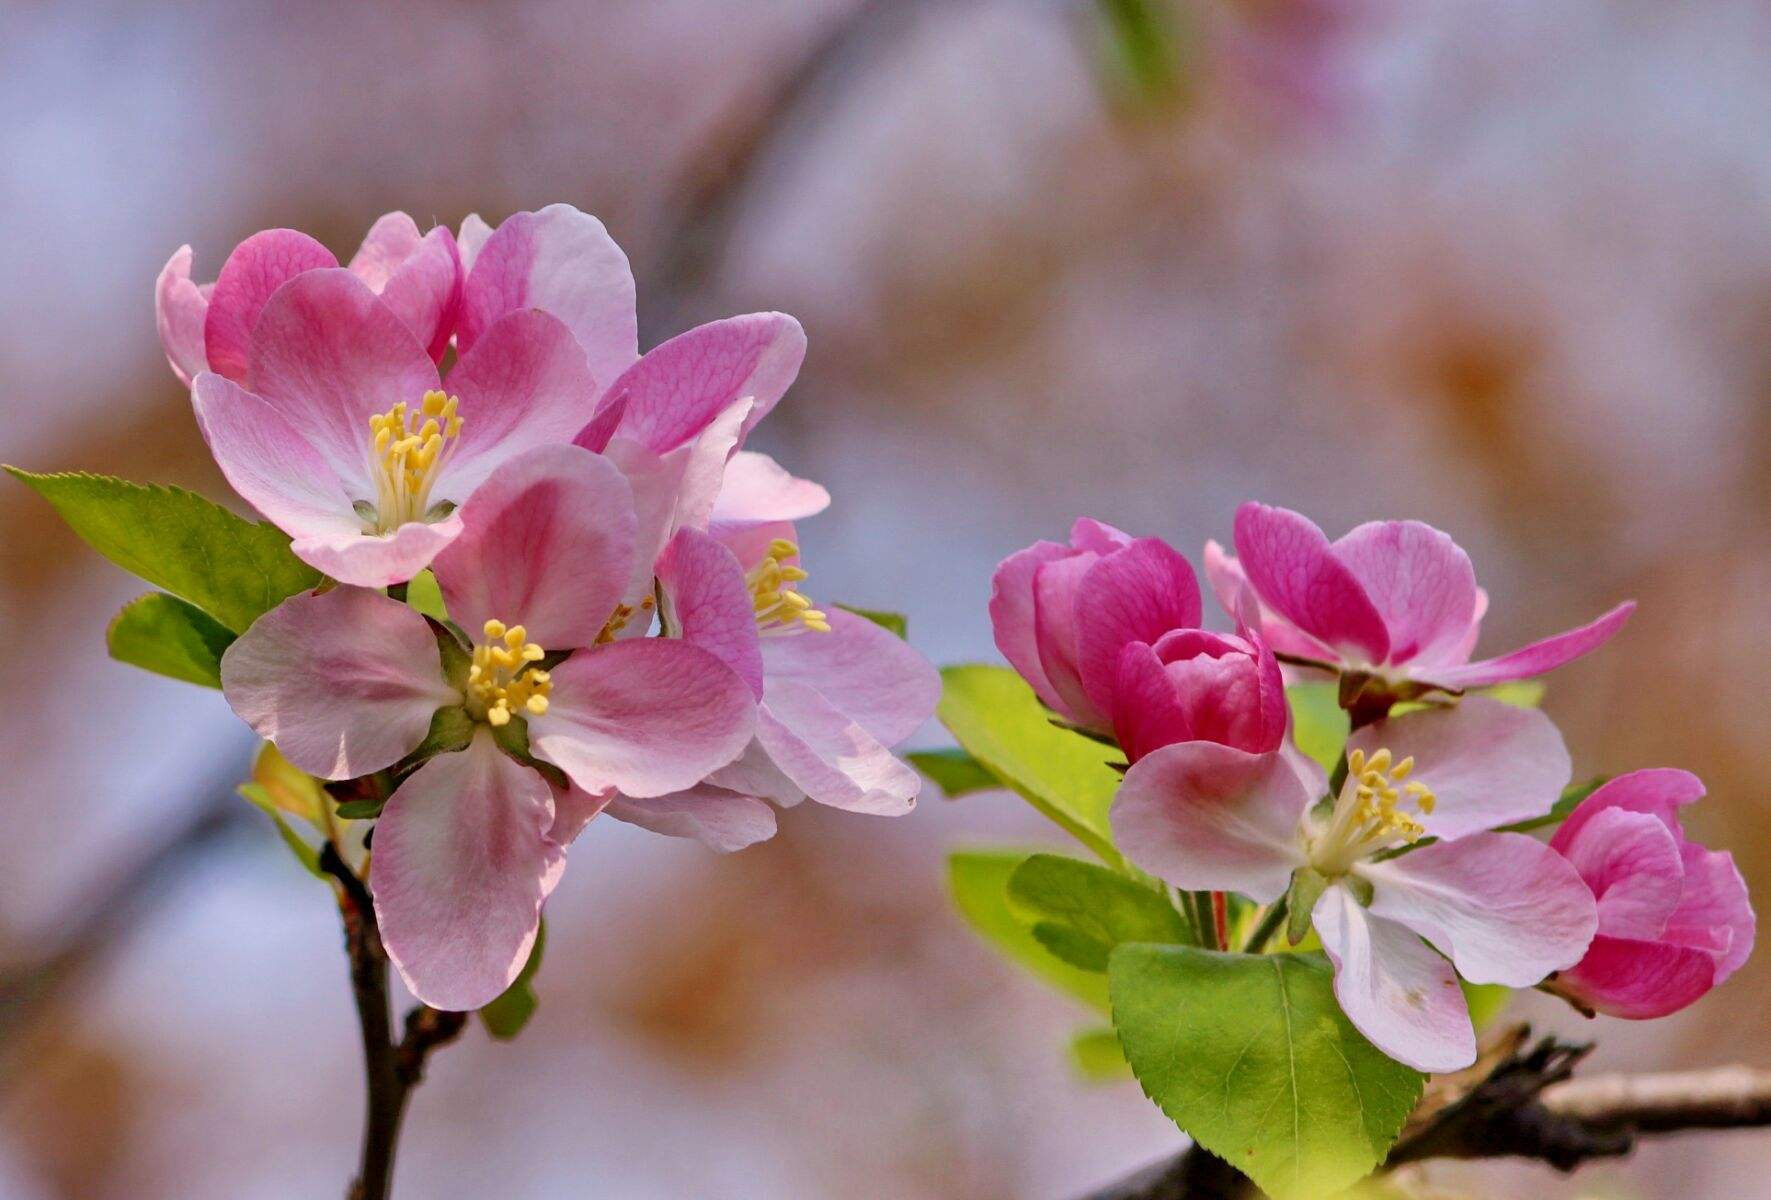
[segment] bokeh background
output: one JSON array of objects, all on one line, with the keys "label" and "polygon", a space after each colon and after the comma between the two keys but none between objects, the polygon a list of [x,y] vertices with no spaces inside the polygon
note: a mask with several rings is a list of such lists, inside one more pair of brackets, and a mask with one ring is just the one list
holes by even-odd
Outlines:
[{"label": "bokeh background", "polygon": [[[993,657],[985,606],[993,563],[1084,513],[1197,550],[1248,496],[1304,507],[1334,533],[1368,517],[1418,515],[1455,533],[1495,598],[1483,649],[1505,649],[1637,596],[1642,610],[1608,651],[1555,675],[1548,698],[1584,772],[1688,764],[1712,789],[1691,820],[1701,838],[1733,847],[1762,903],[1770,897],[1771,418],[1771,9],[1759,0],[1444,0],[633,0],[623,3],[11,3],[0,17],[0,458],[40,468],[84,468],[226,493],[155,341],[150,288],[161,262],[188,240],[207,279],[240,237],[275,224],[308,229],[347,256],[377,213],[403,207],[425,224],[569,201],[602,216],[635,264],[644,344],[725,313],[779,307],[803,319],[813,347],[802,379],[757,440],[836,499],[805,533],[815,597],[910,612],[912,639],[936,660]],[[943,852],[956,843],[1033,843],[1052,836],[1011,797],[933,798],[900,822],[796,809],[776,842],[727,858],[611,823],[592,826],[552,904],[540,1015],[515,1045],[473,1033],[437,1059],[409,1120],[399,1190],[404,1197],[1063,1199],[1181,1144],[1133,1083],[1083,1084],[1063,1056],[1085,1013],[999,963],[961,927],[943,895]],[[32,493],[0,486],[0,647],[8,665],[0,760],[0,1195],[10,1200],[279,1200],[338,1194],[355,1158],[360,1069],[334,907],[231,791],[251,746],[219,697],[107,661],[102,624],[140,585],[80,546]],[[1771,1197],[1766,1140],[1748,1134],[1667,1141],[1568,1183],[1534,1168],[1439,1169],[1435,1182],[1479,1196]],[[1589,1024],[1529,997],[1519,1010],[1560,1030],[1603,1037],[1595,1068],[1771,1061],[1765,954],[1693,1011],[1658,1025]]]}]

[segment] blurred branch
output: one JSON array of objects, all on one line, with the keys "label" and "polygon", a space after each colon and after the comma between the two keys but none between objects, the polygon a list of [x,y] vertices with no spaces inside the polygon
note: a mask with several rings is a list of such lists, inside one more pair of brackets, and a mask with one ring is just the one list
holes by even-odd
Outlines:
[{"label": "blurred branch", "polygon": [[[1571,1078],[1592,1047],[1544,1038],[1528,1049],[1529,1029],[1521,1026],[1508,1030],[1471,1070],[1435,1079],[1384,1164],[1384,1170],[1432,1158],[1470,1159],[1516,1157],[1536,1159],[1566,1173],[1591,1159],[1629,1155],[1638,1136],[1690,1131],[1771,1126],[1771,1073],[1737,1066],[1703,1070]],[[1259,1194],[1246,1178],[1211,1153],[1195,1146],[1086,1196],[1081,1200],[1247,1200]]]}]

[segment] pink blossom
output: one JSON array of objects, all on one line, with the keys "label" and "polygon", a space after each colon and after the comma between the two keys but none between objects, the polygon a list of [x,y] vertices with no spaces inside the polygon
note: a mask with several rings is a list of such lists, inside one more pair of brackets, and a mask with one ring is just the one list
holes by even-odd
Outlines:
[{"label": "pink blossom", "polygon": [[1237,613],[1245,585],[1259,598],[1262,634],[1279,655],[1329,670],[1366,677],[1389,695],[1407,696],[1429,690],[1459,691],[1543,674],[1601,646],[1620,629],[1635,605],[1627,600],[1591,623],[1492,659],[1470,662],[1487,602],[1466,553],[1445,533],[1416,521],[1370,522],[1331,542],[1310,520],[1290,510],[1249,502],[1240,507],[1235,520],[1235,559],[1212,541],[1205,550],[1206,574],[1225,609]]},{"label": "pink blossom", "polygon": [[[1570,762],[1557,729],[1540,713],[1473,696],[1454,708],[1419,710],[1356,730],[1349,743],[1349,777],[1325,816],[1312,811],[1328,790],[1321,768],[1289,748],[1263,755],[1208,741],[1181,742],[1156,749],[1131,767],[1109,813],[1117,845],[1139,866],[1181,889],[1235,891],[1265,904],[1286,895],[1295,877],[1315,883],[1311,920],[1335,969],[1335,994],[1351,1022],[1387,1055],[1423,1071],[1454,1071],[1475,1061],[1474,1032],[1457,978],[1523,988],[1581,960],[1598,923],[1592,896],[1572,866],[1548,847],[1525,835],[1487,831],[1549,811],[1570,776]],[[1381,857],[1425,838],[1439,840],[1393,857]]]},{"label": "pink blossom", "polygon": [[1200,592],[1192,568],[1181,555],[1157,538],[1136,539],[1110,526],[1085,518],[1075,521],[1068,546],[1042,540],[1004,559],[993,576],[990,611],[997,647],[1048,707],[1073,724],[1102,734],[1113,730],[1113,701],[1122,650],[1133,642],[1155,644],[1171,630],[1197,628],[1201,614]]},{"label": "pink blossom", "polygon": [[1695,775],[1676,769],[1637,770],[1606,783],[1583,801],[1556,832],[1550,845],[1574,865],[1597,899],[1598,931],[1584,960],[1555,979],[1551,989],[1590,1009],[1635,1020],[1663,1016],[1683,1008],[1732,975],[1748,958],[1754,941],[1755,918],[1743,880],[1729,853],[1711,851],[1685,838],[1678,810],[1704,796],[1703,784]]},{"label": "pink blossom", "polygon": [[[292,598],[257,621],[222,658],[223,692],[236,712],[301,768],[327,779],[358,777],[395,766],[420,746],[438,709],[461,708],[475,729],[465,749],[433,756],[404,777],[377,819],[371,880],[384,942],[414,994],[439,1008],[474,1008],[497,996],[522,967],[533,941],[541,903],[558,880],[566,844],[615,793],[648,799],[686,790],[740,754],[756,728],[754,698],[748,684],[710,652],[680,640],[609,641],[609,626],[625,618],[617,605],[631,570],[637,526],[629,484],[609,461],[577,447],[556,443],[508,459],[462,505],[462,530],[432,563],[449,613],[470,638],[465,648],[406,605],[378,593],[348,585]],[[562,772],[552,782],[527,761],[504,752],[514,731],[525,731],[529,754]]]},{"label": "pink blossom", "polygon": [[1163,745],[1192,740],[1214,741],[1254,753],[1277,751],[1284,738],[1289,718],[1278,662],[1259,636],[1246,629],[1236,636],[1199,629],[1176,629],[1162,635],[1154,645],[1133,641],[1121,650],[1111,707],[1115,737],[1132,763]]},{"label": "pink blossom", "polygon": [[[198,285],[190,279],[194,253],[187,244],[173,254],[155,282],[156,319],[162,344],[175,375],[188,386],[205,370],[240,383],[246,383],[251,361],[251,340],[259,318],[272,295],[284,283],[308,271],[339,267],[337,260],[322,244],[296,230],[274,229],[257,233],[234,248],[215,282]],[[462,271],[454,236],[441,225],[422,235],[408,214],[393,211],[376,220],[348,267],[406,326],[433,359],[440,359],[453,331],[461,295]]]}]

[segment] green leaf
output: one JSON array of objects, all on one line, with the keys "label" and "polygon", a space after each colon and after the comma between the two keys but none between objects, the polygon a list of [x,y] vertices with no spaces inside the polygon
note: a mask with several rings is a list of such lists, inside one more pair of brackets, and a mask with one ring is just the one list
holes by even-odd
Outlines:
[{"label": "green leaf", "polygon": [[1307,682],[1292,685],[1286,689],[1293,725],[1293,740],[1298,749],[1321,765],[1325,771],[1332,772],[1341,755],[1349,734],[1349,717],[1339,705],[1336,685],[1331,682]]},{"label": "green leaf", "polygon": [[446,623],[448,619],[446,608],[438,582],[430,569],[425,569],[413,577],[407,584],[406,603],[420,613],[441,623]]},{"label": "green leaf", "polygon": [[1075,1034],[1070,1043],[1070,1058],[1077,1072],[1085,1081],[1097,1083],[1114,1081],[1130,1074],[1130,1068],[1124,1057],[1116,1031],[1110,1025],[1084,1029]]},{"label": "green leaf", "polygon": [[1421,1092],[1423,1075],[1384,1056],[1350,1025],[1335,1002],[1329,965],[1317,954],[1240,955],[1183,947],[1130,944],[1114,951],[1110,971],[1113,1018],[1125,1055],[1146,1093],[1193,1139],[1247,1175],[1275,1200],[1319,1200],[1353,1184],[1380,1164]]},{"label": "green leaf", "polygon": [[1474,1029],[1479,1034],[1496,1020],[1509,1004],[1513,994],[1512,990],[1504,986],[1495,984],[1473,984],[1460,979],[1460,985],[1464,993]]},{"label": "green leaf", "polygon": [[1082,971],[1055,957],[1034,938],[1029,924],[1008,906],[1007,887],[1012,871],[1030,856],[1027,851],[971,850],[953,852],[949,857],[949,882],[955,905],[976,933],[1001,953],[1047,982],[1102,1013],[1108,1010],[1106,981],[1101,975]]},{"label": "green leaf", "polygon": [[1539,708],[1546,691],[1546,684],[1538,678],[1505,682],[1482,689],[1477,693],[1516,707],[1525,708]]},{"label": "green leaf", "polygon": [[913,765],[936,784],[950,800],[976,792],[1003,789],[1007,786],[961,748],[943,748],[933,750],[908,752],[905,756]]},{"label": "green leaf", "polygon": [[544,919],[538,929],[536,939],[524,967],[503,993],[478,1010],[481,1022],[492,1037],[499,1040],[511,1040],[524,1028],[538,1007],[538,999],[532,985],[541,964],[545,945],[546,928]]},{"label": "green leaf", "polygon": [[1298,946],[1311,931],[1314,906],[1328,887],[1329,880],[1311,867],[1306,866],[1294,872],[1287,898],[1286,941],[1293,946]]},{"label": "green leaf", "polygon": [[166,593],[148,593],[136,598],[121,609],[106,631],[106,644],[113,659],[176,679],[218,689],[221,685],[219,672],[221,655],[234,640],[234,634],[199,609]]},{"label": "green leaf", "polygon": [[339,802],[336,806],[336,816],[348,820],[371,820],[377,818],[386,803],[386,799],[370,799],[366,798]]},{"label": "green leaf", "polygon": [[833,606],[866,619],[888,630],[901,639],[907,640],[907,617],[903,614],[880,610],[874,610],[838,603]]},{"label": "green leaf", "polygon": [[302,866],[311,874],[320,879],[328,878],[318,862],[318,851],[297,833],[286,820],[271,794],[262,783],[247,783],[239,786],[237,790],[239,795],[266,813],[272,821],[282,841]]},{"label": "green leaf", "polygon": [[1034,854],[1018,865],[1010,875],[1007,888],[1010,907],[1033,919],[1032,934],[1051,954],[1080,969],[1105,973],[1112,948],[1124,942],[1183,943],[1190,939],[1190,929],[1166,897],[1151,887],[1094,864],[1053,854]]},{"label": "green leaf", "polygon": [[440,708],[434,714],[424,740],[398,764],[396,769],[402,771],[419,765],[438,754],[460,750],[466,747],[472,739],[476,724],[462,707],[453,706]]},{"label": "green leaf", "polygon": [[316,586],[323,577],[291,554],[288,537],[270,524],[250,522],[194,493],[171,487],[141,485],[110,477],[81,473],[35,474],[7,466],[9,472],[44,496],[83,539],[118,565],[199,607],[234,633],[243,632],[254,620],[289,596]]},{"label": "green leaf", "polygon": [[936,713],[962,747],[980,764],[1110,864],[1119,867],[1124,861],[1113,845],[1106,815],[1122,775],[1107,763],[1115,751],[1089,738],[1052,725],[1049,712],[1041,705],[1030,687],[1010,668],[969,664],[943,668],[944,692]]},{"label": "green leaf", "polygon": [[1498,828],[1500,832],[1527,832],[1558,825],[1568,817],[1577,806],[1608,780],[1609,776],[1597,776],[1587,781],[1567,787],[1548,814]]}]

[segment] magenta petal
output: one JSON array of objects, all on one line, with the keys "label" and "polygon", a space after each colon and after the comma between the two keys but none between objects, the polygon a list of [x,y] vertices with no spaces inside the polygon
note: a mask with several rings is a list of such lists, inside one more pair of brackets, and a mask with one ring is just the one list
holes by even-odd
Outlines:
[{"label": "magenta petal", "polygon": [[1372,913],[1409,927],[1451,958],[1459,973],[1470,982],[1531,987],[1551,973],[1578,963],[1595,933],[1598,917],[1593,895],[1569,861],[1535,839],[1517,833],[1480,833],[1430,845],[1385,862],[1361,864],[1356,871],[1373,885]]},{"label": "magenta petal", "polygon": [[1135,763],[1156,749],[1166,745],[1195,740],[1195,733],[1175,686],[1153,648],[1143,642],[1132,642],[1122,649],[1114,696],[1114,735],[1131,763]]},{"label": "magenta petal", "polygon": [[827,614],[830,632],[807,631],[762,639],[761,658],[769,681],[795,681],[812,687],[841,714],[863,727],[876,741],[890,747],[909,737],[932,716],[941,694],[941,680],[935,668],[903,639],[865,618],[833,607]]},{"label": "magenta petal", "polygon": [[1418,521],[1384,521],[1362,524],[1332,544],[1336,557],[1351,570],[1388,628],[1390,663],[1442,662],[1453,656],[1476,620],[1478,590],[1469,556],[1445,533]]},{"label": "magenta petal", "polygon": [[1323,532],[1305,517],[1289,510],[1250,502],[1239,507],[1235,520],[1235,544],[1241,568],[1262,602],[1308,634],[1354,660],[1371,665],[1385,663],[1390,651],[1390,638],[1383,618],[1354,573],[1340,560]]},{"label": "magenta petal", "polygon": [[501,994],[525,965],[537,934],[541,904],[563,868],[563,850],[547,836],[555,815],[548,786],[537,772],[514,762],[498,750],[488,729],[480,728],[467,750],[435,756],[407,778],[389,799],[376,825],[371,883],[378,923],[387,952],[416,998],[434,1007],[453,1011],[477,1009]]},{"label": "magenta petal", "polygon": [[630,797],[658,796],[689,788],[740,754],[754,733],[756,702],[746,683],[709,652],[674,639],[646,638],[609,643],[576,652],[552,671],[553,684],[548,712],[528,719],[531,744],[538,756],[560,767],[580,787],[595,793],[614,787]]},{"label": "magenta petal", "polygon": [[1635,608],[1635,601],[1626,601],[1590,623],[1529,645],[1500,657],[1448,668],[1422,668],[1422,675],[1432,682],[1451,688],[1469,689],[1537,676],[1568,663],[1600,647],[1619,631]]},{"label": "magenta petal", "polygon": [[1684,870],[1680,845],[1671,832],[1652,815],[1609,807],[1583,826],[1580,835],[1567,845],[1553,845],[1576,869],[1598,900],[1599,932],[1614,937],[1654,940],[1661,936],[1684,891]]},{"label": "magenta petal", "polygon": [[782,313],[758,313],[724,319],[696,327],[651,349],[607,389],[610,398],[627,400],[627,412],[621,431],[660,454],[685,443],[736,402],[747,399],[753,403],[742,432],[746,433],[769,412],[796,378],[807,344],[799,322]]},{"label": "magenta petal", "polygon": [[813,687],[795,680],[775,678],[771,671],[766,679],[764,701],[757,714],[756,740],[778,769],[813,801],[853,812],[895,817],[910,811],[920,790],[920,776],[894,756],[860,724],[841,711]]},{"label": "magenta petal", "polygon": [[424,236],[377,290],[385,305],[406,324],[433,360],[440,360],[449,345],[459,307],[462,287],[462,269],[454,237],[446,227],[437,226]]},{"label": "magenta petal", "polygon": [[1040,567],[1070,555],[1068,547],[1049,541],[1040,541],[1005,558],[993,573],[989,611],[996,646],[1010,664],[1030,685],[1043,703],[1056,710],[1059,700],[1042,666],[1036,631],[1035,583]]},{"label": "magenta petal", "polygon": [[407,581],[430,564],[434,558],[461,533],[463,526],[459,511],[435,523],[408,522],[386,536],[360,532],[318,533],[297,538],[290,547],[296,556],[331,578],[361,587],[379,588]]},{"label": "magenta petal", "polygon": [[462,425],[459,444],[437,478],[435,495],[461,502],[510,458],[539,446],[571,442],[587,418],[596,385],[569,330],[558,320],[541,311],[527,310],[510,314],[493,325],[448,375],[447,390],[459,397]]},{"label": "magenta petal", "polygon": [[336,258],[325,247],[307,235],[291,229],[272,229],[255,234],[238,245],[224,264],[210,297],[205,319],[206,357],[209,369],[238,382],[247,381],[256,326],[271,296],[285,283],[310,270],[338,267]]},{"label": "magenta petal", "polygon": [[1131,641],[1153,643],[1170,630],[1198,626],[1201,618],[1201,599],[1196,576],[1185,558],[1158,538],[1142,538],[1096,562],[1078,582],[1075,600],[1078,669],[1082,686],[1092,704],[1104,714],[1111,711],[1120,650]]},{"label": "magenta petal", "polygon": [[1431,836],[1450,838],[1548,814],[1572,775],[1572,764],[1559,731],[1545,714],[1480,696],[1464,698],[1458,705],[1413,711],[1366,726],[1349,738],[1349,747],[1370,754],[1387,747],[1397,761],[1411,756],[1417,761],[1412,779],[1428,786],[1438,798],[1435,809],[1420,818]]},{"label": "magenta petal", "polygon": [[180,382],[188,386],[199,373],[208,369],[204,333],[208,299],[203,290],[189,279],[193,256],[189,245],[179,247],[165,265],[156,280],[155,295],[156,323],[162,346],[169,363]]},{"label": "magenta petal", "polygon": [[311,270],[282,286],[262,309],[252,343],[251,388],[324,456],[339,479],[348,487],[362,489],[358,499],[373,499],[375,492],[369,481],[369,418],[403,402],[412,407],[440,383],[435,365],[405,325],[354,275],[343,269]]},{"label": "magenta petal", "polygon": [[1652,1019],[1672,1014],[1701,998],[1715,985],[1716,964],[1711,956],[1702,951],[1663,942],[1640,941],[1603,936],[1595,937],[1585,958],[1577,967],[1558,976],[1556,988],[1609,1015],[1629,1019]]},{"label": "magenta petal", "polygon": [[700,785],[683,791],[650,799],[615,798],[605,810],[611,817],[666,836],[691,838],[716,851],[732,852],[772,838],[778,828],[773,808],[759,799],[710,785]]},{"label": "magenta petal", "polygon": [[224,696],[237,715],[299,767],[325,779],[344,779],[375,772],[400,760],[423,740],[436,710],[462,699],[445,681],[436,642],[423,617],[407,606],[370,591],[346,586],[322,593],[293,596],[257,620],[222,656],[221,671]]},{"label": "magenta petal", "polygon": [[1075,724],[1101,732],[1109,730],[1111,722],[1106,710],[1095,705],[1083,687],[1078,664],[1079,631],[1076,597],[1082,579],[1099,559],[1091,554],[1075,554],[1041,564],[1033,575],[1034,632],[1041,671],[1054,696],[1046,703],[1063,718]]},{"label": "magenta petal", "polygon": [[677,533],[657,560],[656,573],[664,595],[671,632],[691,644],[705,648],[738,673],[759,700],[763,692],[763,660],[753,605],[744,570],[733,553],[705,532],[685,528]]},{"label": "magenta petal", "polygon": [[1258,631],[1263,641],[1275,652],[1329,663],[1338,658],[1337,653],[1260,603],[1255,597],[1240,564],[1214,540],[1207,540],[1203,553],[1205,576],[1224,613],[1244,624],[1244,612],[1252,597],[1258,620]]},{"label": "magenta petal", "polygon": [[561,203],[533,212],[520,212],[505,220],[474,254],[465,284],[456,336],[459,350],[465,355],[492,324],[510,311],[537,307],[564,322],[582,348],[593,376],[605,387],[637,358],[636,291],[627,259],[598,219]]},{"label": "magenta petal", "polygon": [[1716,962],[1715,983],[1719,985],[1732,975],[1750,956],[1755,942],[1756,919],[1743,878],[1729,852],[1711,851],[1692,843],[1683,845],[1684,889],[1679,905],[1669,918],[1662,936],[1668,942],[1709,951]]},{"label": "magenta petal", "polygon": [[437,556],[433,567],[450,615],[474,637],[490,619],[526,628],[528,639],[550,650],[574,649],[594,644],[618,602],[631,570],[635,531],[631,489],[619,470],[604,457],[565,443],[538,447],[506,462],[458,511],[464,532]]},{"label": "magenta petal", "polygon": [[352,510],[352,500],[323,457],[265,401],[217,374],[206,372],[197,375],[191,396],[198,424],[210,449],[230,485],[262,515],[295,538],[360,536],[364,521]]},{"label": "magenta petal", "polygon": [[767,455],[749,451],[737,451],[725,465],[721,487],[711,514],[711,522],[716,525],[742,525],[780,521],[795,521],[815,515],[829,506],[829,493],[817,483],[794,477]]},{"label": "magenta petal", "polygon": [[1214,743],[1193,741],[1160,747],[1131,767],[1112,804],[1109,816],[1116,846],[1135,864],[1181,889],[1234,891],[1264,904],[1286,893],[1293,870],[1306,863],[1299,836],[1300,819],[1326,787],[1320,769],[1280,753],[1257,755]]},{"label": "magenta petal", "polygon": [[1070,532],[1070,544],[1075,551],[1103,555],[1130,546],[1134,540],[1130,535],[1109,524],[1088,517],[1080,517],[1073,522]]},{"label": "magenta petal", "polygon": [[1335,969],[1334,989],[1339,1004],[1351,1023],[1386,1055],[1417,1070],[1437,1073],[1461,1069],[1475,1062],[1476,1044],[1468,1009],[1451,964],[1432,951],[1411,930],[1361,907],[1344,886],[1328,887],[1312,909],[1313,924]]}]

